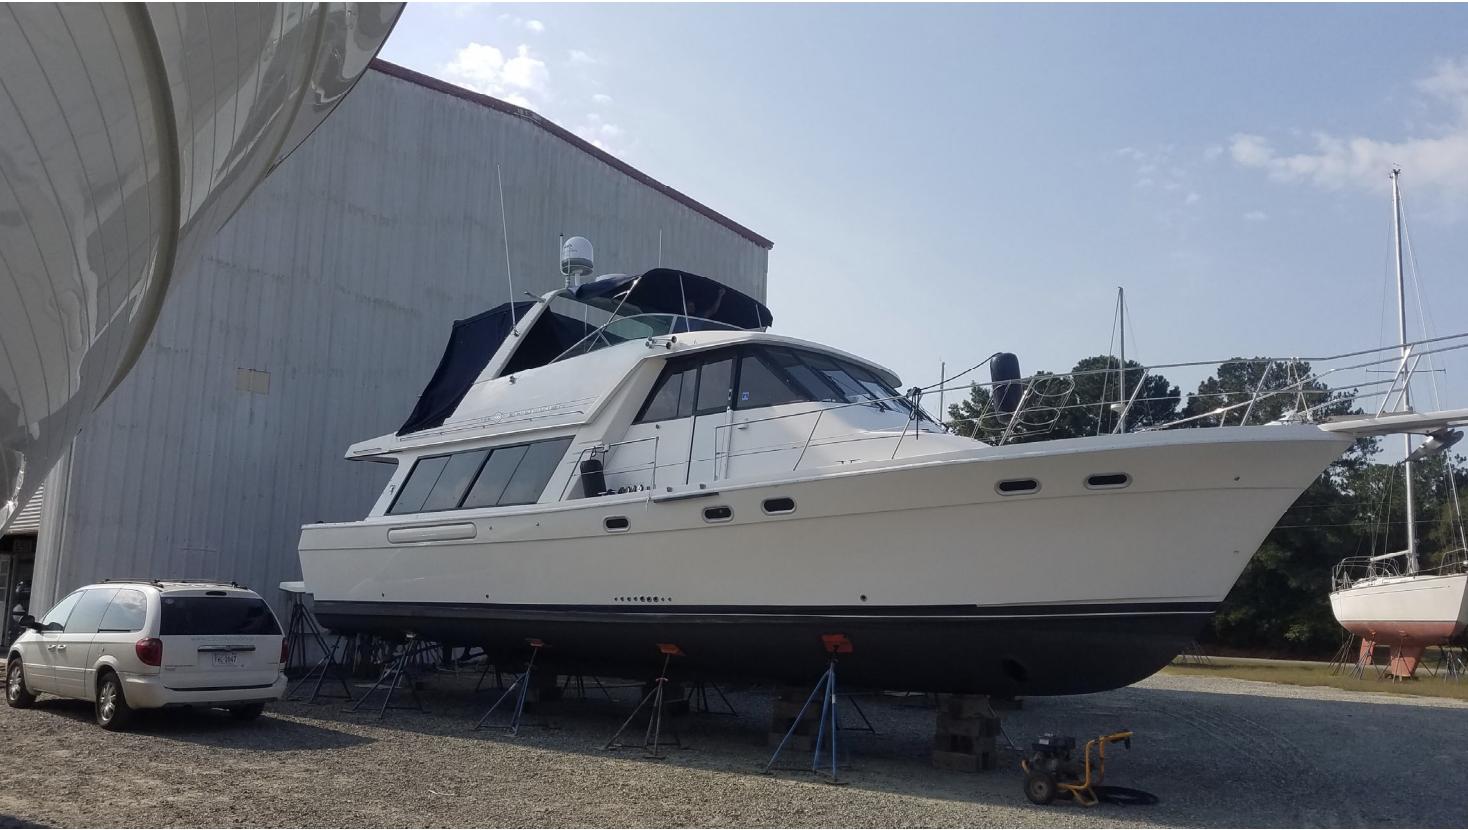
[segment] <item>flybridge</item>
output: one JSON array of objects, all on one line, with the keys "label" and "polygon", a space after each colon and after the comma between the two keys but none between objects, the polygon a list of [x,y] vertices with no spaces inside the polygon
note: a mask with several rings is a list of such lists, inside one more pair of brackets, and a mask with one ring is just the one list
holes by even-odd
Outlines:
[{"label": "flybridge", "polygon": [[704,328],[756,329],[770,326],[773,318],[768,308],[754,298],[706,277],[675,269],[659,268],[635,275],[611,274],[577,287],[551,291],[535,302],[508,303],[467,319],[456,321],[439,365],[397,435],[402,436],[441,426],[477,382],[514,374],[594,350],[605,344],[595,340],[600,333],[609,344],[613,335],[624,341],[629,336],[603,334],[610,325],[601,327],[550,310],[551,301],[561,297],[611,314],[615,320],[656,315],[654,324],[636,327],[644,335],[661,335]]}]

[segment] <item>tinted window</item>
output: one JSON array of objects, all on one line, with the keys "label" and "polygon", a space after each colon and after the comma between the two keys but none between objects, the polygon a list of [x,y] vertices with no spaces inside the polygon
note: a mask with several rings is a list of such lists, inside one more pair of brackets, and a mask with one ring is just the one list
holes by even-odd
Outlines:
[{"label": "tinted window", "polygon": [[876,397],[835,362],[823,356],[812,353],[805,353],[800,355],[803,361],[820,372],[838,388],[847,402],[853,402],[872,399]]},{"label": "tinted window", "polygon": [[871,393],[874,398],[882,399],[883,403],[893,407],[908,410],[905,398],[900,398],[895,390],[883,382],[873,373],[863,367],[842,361],[841,366],[845,371]]},{"label": "tinted window", "polygon": [[458,507],[485,458],[489,453],[488,449],[468,452],[457,453],[449,457],[448,461],[422,506],[423,512],[454,509]]},{"label": "tinted window", "polygon": [[682,367],[670,364],[664,371],[638,418],[637,422],[650,422],[691,416],[693,407],[693,397],[697,371],[696,367]]},{"label": "tinted window", "polygon": [[107,608],[117,591],[110,588],[96,588],[85,591],[65,623],[65,632],[79,634],[96,633],[100,622]]},{"label": "tinted window", "polygon": [[766,352],[777,366],[787,372],[802,389],[811,401],[838,401],[838,392],[833,385],[821,375],[800,361],[792,351],[784,349],[768,349]]},{"label": "tinted window", "polygon": [[449,461],[448,455],[420,459],[414,466],[388,513],[393,514],[416,513],[421,511],[426,500]]},{"label": "tinted window", "polygon": [[496,449],[485,464],[463,504],[464,507],[491,507],[501,503],[501,499],[514,473],[527,451],[527,444]]},{"label": "tinted window", "polygon": [[567,437],[533,444],[529,446],[500,499],[499,505],[535,503],[540,497],[570,443],[571,439]]},{"label": "tinted window", "polygon": [[743,409],[772,406],[802,401],[809,399],[784,370],[778,370],[756,352],[750,352],[743,355],[740,362],[739,389],[735,402],[735,408]]},{"label": "tinted window", "polygon": [[696,414],[704,414],[724,411],[729,407],[733,366],[733,357],[726,358],[703,364],[698,388]]},{"label": "tinted window", "polygon": [[139,632],[144,626],[146,618],[147,604],[146,596],[141,592],[129,589],[119,589],[98,625],[98,632]]},{"label": "tinted window", "polygon": [[235,596],[216,597],[202,596],[163,596],[161,604],[160,636],[181,635],[280,635],[280,628],[265,602],[259,598]]},{"label": "tinted window", "polygon": [[41,619],[41,623],[49,630],[62,630],[63,625],[82,596],[83,591],[78,591],[69,595],[59,602]]}]

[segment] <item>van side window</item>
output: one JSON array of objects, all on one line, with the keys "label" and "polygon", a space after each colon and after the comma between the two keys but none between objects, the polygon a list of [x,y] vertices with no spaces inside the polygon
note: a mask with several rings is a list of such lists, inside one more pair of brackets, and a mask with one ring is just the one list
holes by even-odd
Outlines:
[{"label": "van side window", "polygon": [[76,591],[64,598],[54,606],[47,613],[40,622],[46,631],[64,631],[64,625],[76,605],[83,596],[84,591]]},{"label": "van side window", "polygon": [[129,589],[119,589],[109,605],[98,626],[98,632],[134,632],[141,631],[145,625],[147,608],[147,598],[142,592]]},{"label": "van side window", "polygon": [[109,588],[93,588],[85,591],[65,624],[66,633],[84,634],[97,632],[99,624],[109,604],[117,593],[117,589]]}]

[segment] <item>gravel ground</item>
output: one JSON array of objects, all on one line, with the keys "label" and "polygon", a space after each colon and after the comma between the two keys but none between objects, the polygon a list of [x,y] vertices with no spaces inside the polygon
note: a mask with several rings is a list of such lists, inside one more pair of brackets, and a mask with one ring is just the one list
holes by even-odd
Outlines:
[{"label": "gravel ground", "polygon": [[[1160,675],[1133,687],[1090,696],[1027,700],[1022,711],[1004,713],[1006,733],[1022,743],[1044,730],[1084,736],[1126,726],[1138,732],[1133,748],[1113,755],[1110,781],[1156,792],[1162,803],[1149,807],[1033,807],[1023,798],[1016,753],[1004,753],[999,770],[976,775],[934,770],[926,761],[934,714],[916,699],[860,699],[881,734],[841,733],[852,754],[842,773],[847,786],[827,785],[806,771],[760,775],[768,720],[767,694],[759,689],[732,693],[740,717],[692,716],[684,726],[685,749],[672,749],[666,761],[641,760],[637,750],[600,750],[635,701],[637,690],[618,690],[616,702],[565,700],[529,713],[520,737],[469,729],[491,698],[471,693],[472,678],[433,675],[424,696],[430,713],[391,709],[384,721],[340,704],[281,703],[256,723],[237,724],[219,712],[171,712],[144,718],[133,733],[112,735],[93,726],[89,704],[45,698],[29,711],[0,708],[0,733],[8,758],[0,778],[0,826],[628,826],[1304,826],[1463,826],[1468,706],[1459,702],[1222,679]],[[796,767],[810,758],[793,752],[783,762]]]}]

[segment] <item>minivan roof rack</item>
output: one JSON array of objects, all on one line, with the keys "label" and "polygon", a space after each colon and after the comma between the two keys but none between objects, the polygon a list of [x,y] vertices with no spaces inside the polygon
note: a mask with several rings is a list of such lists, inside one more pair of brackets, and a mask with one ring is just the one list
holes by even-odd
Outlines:
[{"label": "minivan roof rack", "polygon": [[216,579],[194,579],[172,578],[165,579],[155,578],[142,578],[123,577],[119,578],[110,578],[101,580],[102,583],[140,583],[157,585],[170,584],[201,585],[211,585],[230,586],[238,589],[249,590],[247,587],[236,582]]}]

